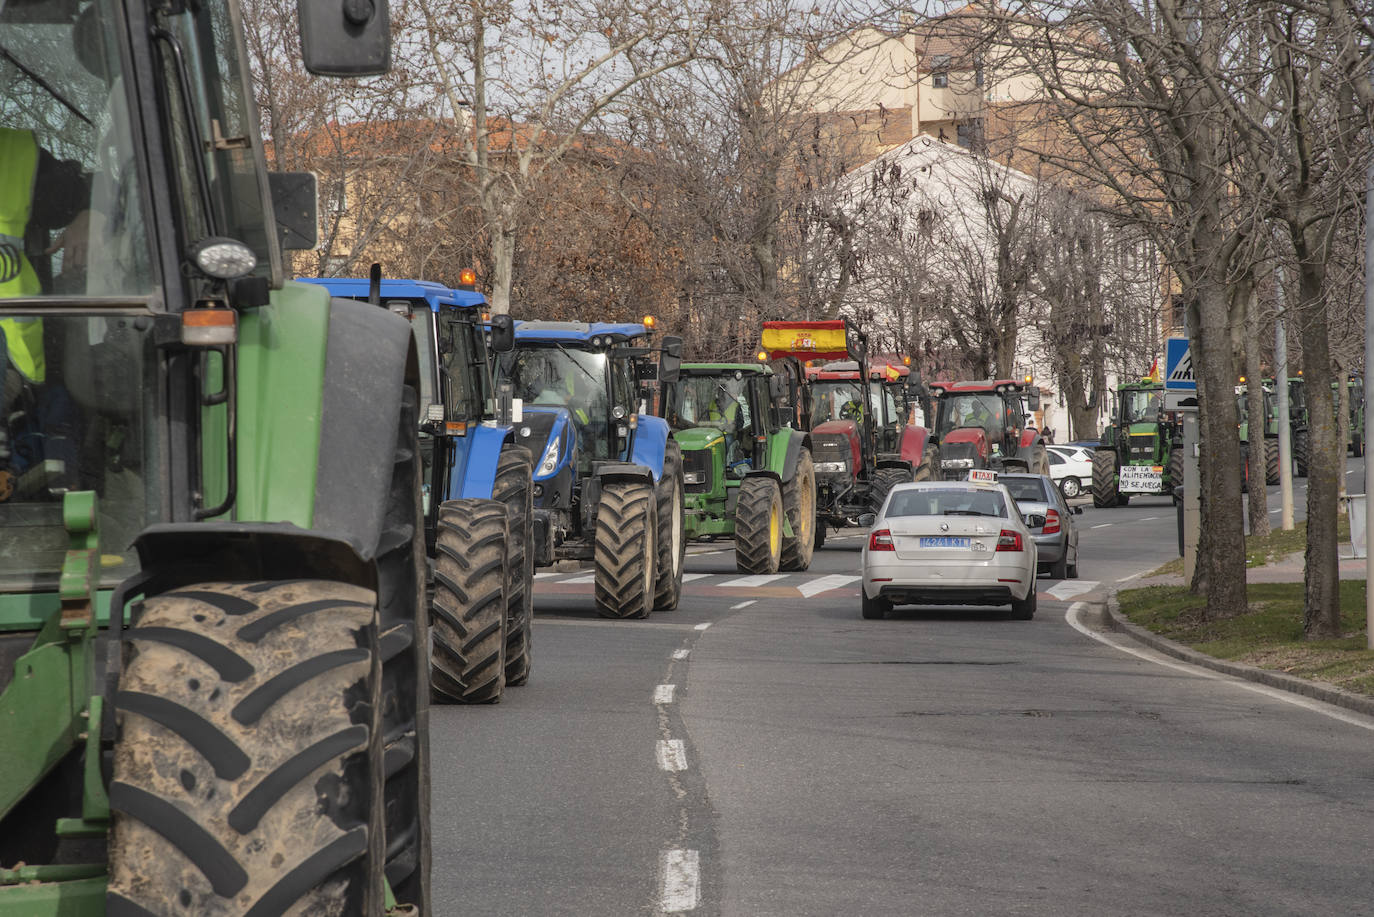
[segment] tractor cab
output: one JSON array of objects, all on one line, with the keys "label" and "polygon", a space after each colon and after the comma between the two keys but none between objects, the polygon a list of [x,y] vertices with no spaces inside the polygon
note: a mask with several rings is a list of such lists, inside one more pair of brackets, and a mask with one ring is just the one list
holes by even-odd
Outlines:
[{"label": "tractor cab", "polygon": [[939,444],[941,478],[945,480],[964,480],[971,469],[980,468],[1048,474],[1048,459],[1040,433],[1034,426],[1032,412],[1039,409],[1039,390],[1030,385],[1005,379],[935,384],[930,388],[938,398],[934,433]]}]

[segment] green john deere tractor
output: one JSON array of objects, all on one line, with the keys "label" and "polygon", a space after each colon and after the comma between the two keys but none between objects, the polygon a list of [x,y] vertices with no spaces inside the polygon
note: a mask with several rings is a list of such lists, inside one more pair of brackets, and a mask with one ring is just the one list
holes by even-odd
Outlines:
[{"label": "green john deere tractor", "polygon": [[[332,300],[326,289],[286,281],[282,248],[312,246],[316,219],[311,176],[268,175],[236,0],[159,4],[110,0],[30,0],[0,3],[0,307],[3,443],[0,447],[0,914],[35,916],[429,913],[428,636],[425,608],[417,353],[407,320],[366,302]],[[301,49],[307,69],[361,77],[387,68],[389,28],[386,5],[301,0]]]},{"label": "green john deere tractor", "polygon": [[1132,494],[1173,495],[1177,498],[1176,488],[1182,482],[1183,458],[1178,425],[1168,420],[1164,410],[1164,388],[1162,382],[1143,380],[1118,387],[1113,418],[1103,433],[1100,445],[1093,454],[1093,505],[1100,508],[1128,504]]},{"label": "green john deere tractor", "polygon": [[815,548],[816,507],[815,476],[808,434],[788,426],[795,414],[785,379],[766,364],[683,364],[676,384],[666,389],[662,407],[683,456],[686,513],[685,532],[687,539],[734,538],[736,565],[741,572],[757,574],[807,570]]}]

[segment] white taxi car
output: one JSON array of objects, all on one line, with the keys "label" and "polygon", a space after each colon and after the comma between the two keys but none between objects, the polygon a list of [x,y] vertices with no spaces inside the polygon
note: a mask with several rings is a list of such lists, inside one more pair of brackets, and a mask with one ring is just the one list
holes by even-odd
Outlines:
[{"label": "white taxi car", "polygon": [[1037,549],[1034,538],[1007,490],[987,471],[985,480],[964,482],[925,482],[897,485],[891,490],[879,514],[870,518],[872,527],[862,553],[862,616],[867,619],[882,618],[895,605],[1010,605],[1015,617],[1032,619],[1036,608]]}]

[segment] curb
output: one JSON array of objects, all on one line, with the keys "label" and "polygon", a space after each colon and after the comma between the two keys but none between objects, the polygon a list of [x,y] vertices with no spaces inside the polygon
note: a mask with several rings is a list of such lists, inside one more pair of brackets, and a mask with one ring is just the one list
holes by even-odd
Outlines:
[{"label": "curb", "polygon": [[1288,692],[1318,700],[1366,715],[1374,716],[1374,698],[1278,672],[1244,664],[1217,659],[1170,640],[1129,621],[1120,614],[1115,587],[1104,602],[1099,601],[1092,604],[1100,622],[1109,629],[1125,635],[1160,652],[1188,663]]}]

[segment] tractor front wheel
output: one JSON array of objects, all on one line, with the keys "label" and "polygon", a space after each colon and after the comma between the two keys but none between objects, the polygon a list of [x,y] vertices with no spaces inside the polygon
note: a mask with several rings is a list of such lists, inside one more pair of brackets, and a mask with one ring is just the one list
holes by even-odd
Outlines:
[{"label": "tractor front wheel", "polygon": [[1296,476],[1306,477],[1308,472],[1308,461],[1310,446],[1310,441],[1308,431],[1304,429],[1295,433],[1292,438],[1292,453]]},{"label": "tractor front wheel", "polygon": [[765,474],[745,477],[739,488],[735,519],[735,558],[738,571],[749,574],[774,574],[778,572],[781,558],[783,507],[782,497],[776,481]]},{"label": "tractor front wheel", "polygon": [[684,531],[685,517],[685,487],[680,445],[670,440],[666,446],[663,470],[656,491],[656,502],[658,547],[654,604],[655,610],[672,610],[678,607],[681,595],[686,543]]},{"label": "tractor front wheel", "polygon": [[1277,440],[1265,438],[1265,476],[1267,485],[1276,485],[1280,483],[1280,469],[1279,452]]},{"label": "tractor front wheel", "polygon": [[889,493],[895,485],[912,482],[911,472],[898,468],[879,468],[874,475],[869,500],[871,511],[875,513],[879,513]]},{"label": "tractor front wheel", "polygon": [[520,686],[528,682],[532,664],[533,570],[532,532],[533,520],[531,481],[532,475],[532,453],[524,446],[508,445],[500,453],[491,497],[507,507],[509,533],[506,636],[505,655],[505,685]]},{"label": "tractor front wheel", "polygon": [[460,703],[498,703],[505,685],[505,658],[507,607],[509,514],[506,505],[492,500],[460,499],[443,502],[439,513],[432,611],[433,652],[431,682],[437,700]]},{"label": "tractor front wheel", "polygon": [[808,569],[813,558],[816,542],[816,499],[814,465],[809,449],[801,448],[796,469],[791,479],[783,484],[782,500],[787,521],[793,532],[792,536],[784,535],[781,552],[780,569],[788,571],[804,571]]},{"label": "tractor front wheel", "polygon": [[1092,483],[1093,505],[1098,508],[1109,508],[1117,505],[1120,497],[1117,484],[1116,453],[1111,450],[1098,450],[1093,453],[1092,468]]},{"label": "tractor front wheel", "polygon": [[595,570],[595,599],[598,611],[602,616],[616,618],[646,618],[653,609],[656,559],[656,495],[653,483],[632,480],[608,482],[603,486],[596,519],[594,556]]},{"label": "tractor front wheel", "polygon": [[147,599],[124,637],[125,664],[114,700],[118,725],[109,798],[112,813],[107,914],[162,914],[170,905],[181,912],[218,917],[248,913],[349,913],[381,917],[387,841],[385,836],[382,661],[376,593],[354,586],[314,579],[273,582],[210,583],[190,586]]}]

